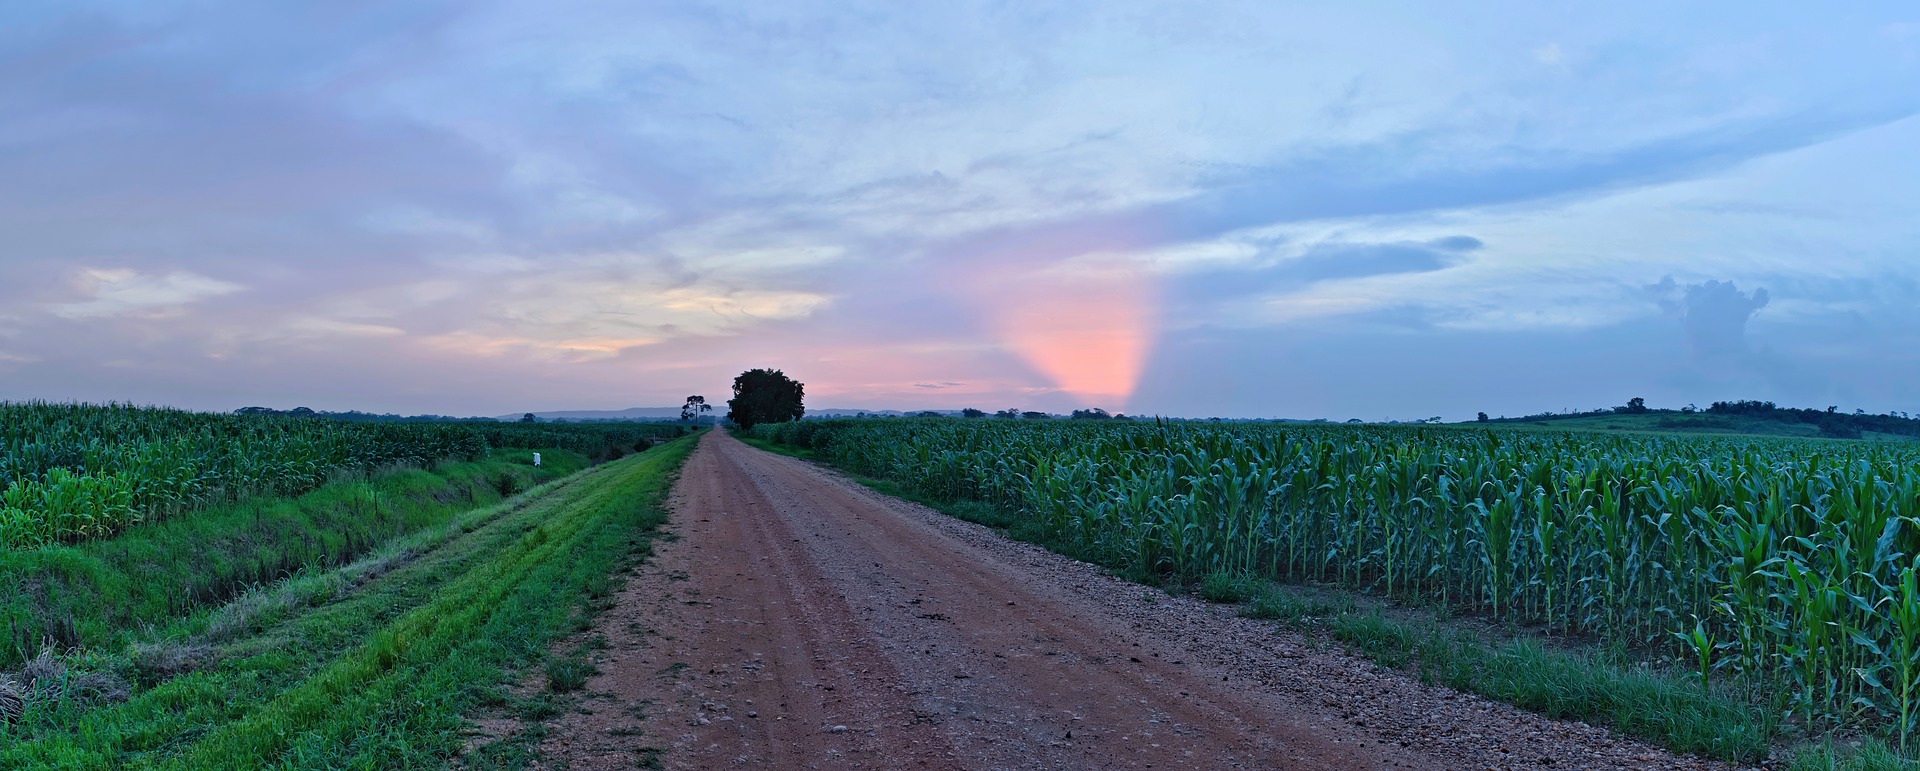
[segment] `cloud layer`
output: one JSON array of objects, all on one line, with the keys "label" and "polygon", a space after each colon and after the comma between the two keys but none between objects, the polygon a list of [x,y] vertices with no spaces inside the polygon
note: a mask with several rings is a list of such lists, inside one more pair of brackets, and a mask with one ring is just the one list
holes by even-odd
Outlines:
[{"label": "cloud layer", "polygon": [[1643,395],[1658,405],[1743,397],[1906,410],[1920,380],[1913,311],[1920,303],[1920,43],[1911,9],[1892,3],[1844,17],[1810,10],[1491,6],[1424,20],[1386,9],[1108,3],[1045,7],[847,3],[744,7],[596,2],[141,6],[26,1],[0,10],[0,338],[0,398],[132,400],[221,410],[249,404],[477,414],[676,403],[688,393],[718,393],[743,368],[775,365],[805,381],[818,407],[1085,407],[1190,415],[1417,417],[1596,406]]}]

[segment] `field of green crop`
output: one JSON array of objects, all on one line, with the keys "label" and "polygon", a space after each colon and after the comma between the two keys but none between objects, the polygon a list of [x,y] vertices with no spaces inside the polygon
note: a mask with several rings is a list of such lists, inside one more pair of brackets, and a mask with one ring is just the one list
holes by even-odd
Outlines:
[{"label": "field of green crop", "polygon": [[[468,753],[466,722],[483,707],[547,714],[552,694],[519,702],[506,689],[562,635],[580,629],[616,586],[615,571],[645,556],[672,475],[692,449],[687,427],[670,424],[537,424],[481,422],[349,422],[320,417],[206,414],[124,406],[0,404],[0,554],[0,768],[447,768]],[[508,743],[493,754],[525,750]]]},{"label": "field of green crop", "polygon": [[129,406],[0,402],[0,550],[107,536],[140,521],[164,518],[200,506],[252,496],[297,494],[318,487],[336,473],[400,465],[422,466],[444,460],[479,460],[495,447],[565,449],[596,459],[613,458],[661,438],[683,434],[685,429],[669,424],[353,423],[321,419],[211,414]]},{"label": "field of green crop", "polygon": [[[0,769],[523,768],[540,726],[566,703],[557,684],[522,694],[526,673],[556,660],[555,641],[589,628],[593,614],[611,605],[623,573],[649,553],[672,477],[694,446],[690,436],[584,471],[585,458],[561,449],[555,462],[533,470],[528,452],[503,452],[488,461],[382,475],[371,482],[332,483],[264,513],[264,529],[248,511],[207,511],[76,545],[0,553],[0,600],[34,600],[4,591],[59,576],[26,563],[44,557],[50,569],[85,562],[86,587],[103,633],[41,649],[0,678],[22,697],[18,713],[0,720]],[[321,560],[203,606],[170,608],[160,601],[153,613],[122,618],[123,604],[153,605],[180,584],[232,559],[224,545],[299,527],[300,540],[328,535],[342,523],[302,521],[307,514],[352,517],[357,493],[377,493],[387,522],[412,521],[373,535],[378,544],[347,561]],[[475,748],[471,720],[483,710],[522,718],[518,738]],[[503,467],[545,482],[502,499],[481,483],[473,500],[449,496]],[[161,548],[146,542],[177,529]]]},{"label": "field of green crop", "polygon": [[1328,582],[1469,611],[1558,634],[1584,635],[1674,657],[1696,672],[1705,687],[1726,679],[1764,684],[1778,713],[1815,725],[1887,725],[1904,743],[1920,716],[1920,592],[1913,561],[1920,541],[1920,446],[1902,443],[1529,432],[1448,428],[932,419],[807,421],[755,427],[755,437],[806,448],[844,467],[933,498],[988,501],[1107,563],[1190,578],[1226,574]]}]

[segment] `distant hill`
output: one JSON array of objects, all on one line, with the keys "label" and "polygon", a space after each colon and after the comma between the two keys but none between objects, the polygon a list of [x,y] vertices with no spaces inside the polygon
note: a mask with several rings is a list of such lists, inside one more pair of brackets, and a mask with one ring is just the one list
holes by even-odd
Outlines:
[{"label": "distant hill", "polygon": [[[905,412],[894,410],[883,410],[840,408],[831,408],[813,409],[809,408],[804,415],[808,418],[846,417],[854,417],[860,415],[879,417],[897,417],[910,414],[918,414],[919,411]],[[959,411],[934,411],[946,415],[957,415]]]},{"label": "distant hill", "polygon": [[1905,414],[1879,415],[1841,412],[1834,408],[1825,410],[1781,408],[1770,402],[1743,401],[1739,402],[1716,402],[1706,410],[1692,411],[1645,409],[1639,411],[1617,408],[1582,413],[1533,415],[1519,418],[1497,418],[1484,423],[1470,422],[1455,425],[1503,425],[1558,430],[1637,431],[1642,432],[1777,436],[1788,437],[1920,441],[1920,420]]},{"label": "distant hill", "polygon": [[[534,411],[535,416],[542,420],[562,419],[572,421],[640,421],[679,420],[681,407],[636,407],[618,410]],[[910,411],[837,408],[810,409],[804,414],[808,418],[851,417],[862,415],[880,417],[897,417],[919,414],[924,411]],[[715,411],[709,415],[717,418],[725,415],[727,407],[724,401],[713,405]],[[495,418],[504,421],[516,421],[521,419],[525,413],[515,413]],[[959,416],[959,410],[932,410],[942,415]]]},{"label": "distant hill", "polygon": [[[545,420],[563,419],[573,421],[640,421],[679,420],[681,407],[634,407],[621,410],[586,410],[533,412],[538,419]],[[510,421],[520,420],[525,413],[498,416],[497,420]]]}]

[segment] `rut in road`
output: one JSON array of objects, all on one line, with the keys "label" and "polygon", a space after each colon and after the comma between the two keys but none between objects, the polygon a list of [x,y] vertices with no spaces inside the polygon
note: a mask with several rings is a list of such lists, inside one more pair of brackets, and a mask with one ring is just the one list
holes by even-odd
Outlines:
[{"label": "rut in road", "polygon": [[1086,565],[859,486],[810,463],[757,450],[719,431],[709,433],[683,471],[671,502],[676,539],[665,539],[595,628],[608,641],[580,712],[560,718],[542,745],[543,766],[622,769],[651,758],[670,768],[1350,768],[1713,767],[1576,723],[1562,723],[1417,682],[1272,626],[1114,579]]}]

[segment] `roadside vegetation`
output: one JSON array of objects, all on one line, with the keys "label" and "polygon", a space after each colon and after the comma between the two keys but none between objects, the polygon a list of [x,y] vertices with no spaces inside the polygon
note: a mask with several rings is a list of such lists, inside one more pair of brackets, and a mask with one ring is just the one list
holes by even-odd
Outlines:
[{"label": "roadside vegetation", "polygon": [[162,520],[210,505],[262,496],[294,495],[318,488],[341,473],[361,473],[391,467],[422,467],[443,461],[480,461],[498,448],[567,450],[602,462],[687,430],[674,424],[604,424],[353,422],[275,414],[213,414],[115,404],[103,405],[0,402],[0,550],[16,550],[110,536],[138,523]]},{"label": "roadside vegetation", "polygon": [[117,537],[0,552],[0,624],[9,634],[0,653],[0,667],[17,665],[48,649],[121,648],[138,639],[142,629],[229,601],[251,589],[306,572],[336,568],[351,563],[393,539],[446,523],[459,513],[486,505],[588,467],[585,457],[573,452],[548,450],[540,467],[531,465],[531,451],[500,451],[485,460],[442,463],[430,468],[399,468],[343,478],[296,497],[258,496],[131,528]]},{"label": "roadside vegetation", "polygon": [[[693,447],[687,438],[585,470],[586,455],[549,448],[536,471],[527,452],[494,452],[484,459],[327,484],[293,500],[257,498],[136,527],[116,537],[3,554],[15,587],[53,585],[44,576],[65,575],[77,599],[67,604],[77,644],[40,645],[0,687],[18,698],[17,715],[0,715],[0,768],[376,768],[493,765],[499,750],[469,747],[468,718],[482,708],[540,713],[550,694],[516,695],[510,685],[543,668],[556,692],[578,679],[569,662],[551,662],[550,644],[585,627],[616,589],[616,573],[647,555],[671,478]],[[262,570],[244,547],[274,540],[309,559],[270,564],[269,579],[220,584],[224,596],[169,600],[166,581],[193,580],[220,570]],[[97,592],[101,607],[87,608],[81,591]]]},{"label": "roadside vegetation", "polygon": [[[750,436],[801,450],[899,490],[1144,581],[1192,585],[1215,600],[1245,602],[1252,614],[1301,619],[1389,666],[1409,666],[1426,678],[1554,715],[1594,721],[1686,751],[1751,763],[1783,744],[1878,735],[1894,746],[1832,755],[1809,749],[1795,764],[1872,764],[1908,750],[1920,711],[1920,603],[1912,557],[1920,546],[1920,449],[1911,444],[1406,427],[946,419],[804,421],[757,427]],[[1301,587],[1319,587],[1472,620],[1501,634],[1471,634],[1353,603],[1327,609],[1290,596]]]}]

